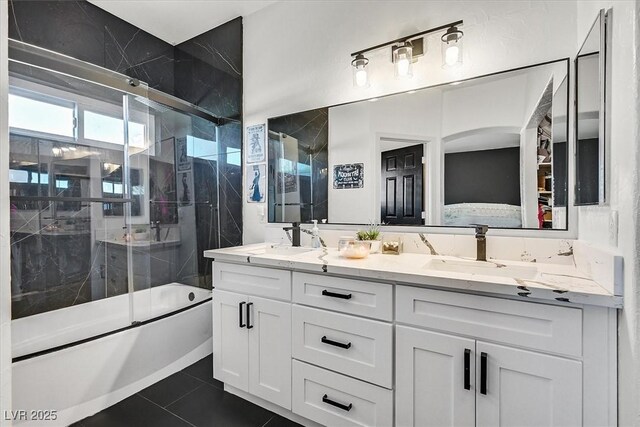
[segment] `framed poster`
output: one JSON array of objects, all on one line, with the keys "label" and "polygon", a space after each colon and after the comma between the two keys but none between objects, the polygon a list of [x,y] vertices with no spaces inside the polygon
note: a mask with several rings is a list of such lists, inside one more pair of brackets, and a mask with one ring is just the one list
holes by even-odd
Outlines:
[{"label": "framed poster", "polygon": [[180,181],[178,184],[178,201],[180,206],[188,206],[192,204],[192,174],[189,170],[189,172],[180,172]]},{"label": "framed poster", "polygon": [[246,182],[247,188],[247,202],[252,203],[261,203],[265,202],[266,176],[266,168],[265,164],[258,164],[247,168],[248,174]]},{"label": "framed poster", "polygon": [[246,163],[256,163],[265,161],[265,124],[260,124],[247,127],[247,136]]},{"label": "framed poster", "polygon": [[191,170],[191,163],[188,157],[187,148],[187,137],[181,137],[176,139],[176,155],[177,169],[180,173],[180,171],[186,171]]},{"label": "framed poster", "polygon": [[334,165],[333,170],[333,189],[341,189],[364,188],[364,163],[355,163],[353,164]]}]

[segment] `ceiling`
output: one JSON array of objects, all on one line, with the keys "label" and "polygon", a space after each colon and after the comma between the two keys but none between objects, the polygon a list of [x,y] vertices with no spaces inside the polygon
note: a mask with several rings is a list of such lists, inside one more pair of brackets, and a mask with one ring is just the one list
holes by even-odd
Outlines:
[{"label": "ceiling", "polygon": [[181,43],[218,26],[239,16],[246,16],[275,2],[275,0],[88,0],[89,2],[114,15],[173,45]]}]

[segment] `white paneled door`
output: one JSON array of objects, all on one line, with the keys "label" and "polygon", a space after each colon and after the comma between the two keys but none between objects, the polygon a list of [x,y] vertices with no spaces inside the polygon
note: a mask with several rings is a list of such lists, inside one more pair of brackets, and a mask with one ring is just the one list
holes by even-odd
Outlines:
[{"label": "white paneled door", "polygon": [[417,427],[442,426],[473,426],[475,422],[475,340],[401,326],[396,326],[396,423],[398,427],[413,426]]},{"label": "white paneled door", "polygon": [[291,304],[250,296],[248,302],[248,312],[247,325],[249,337],[249,393],[281,406],[287,409],[291,410]]},{"label": "white paneled door", "polygon": [[248,337],[246,325],[246,312],[247,296],[230,292],[215,290],[213,296],[214,377],[224,383],[248,392],[249,378],[249,364]]},{"label": "white paneled door", "polygon": [[582,425],[582,366],[581,362],[479,341],[476,346],[477,388],[477,426],[556,426],[561,427],[578,426]]}]

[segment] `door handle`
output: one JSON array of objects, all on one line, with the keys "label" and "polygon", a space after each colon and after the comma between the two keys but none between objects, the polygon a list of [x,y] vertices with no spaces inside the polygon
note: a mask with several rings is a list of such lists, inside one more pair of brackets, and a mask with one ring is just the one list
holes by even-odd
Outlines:
[{"label": "door handle", "polygon": [[327,296],[336,298],[345,299],[350,299],[352,298],[352,294],[347,294],[335,293],[327,290],[323,290],[322,293],[323,296]]},{"label": "door handle", "polygon": [[253,325],[251,323],[250,317],[251,307],[253,304],[252,302],[248,302],[246,306],[246,311],[247,325],[247,329],[252,329],[253,327]]},{"label": "door handle", "polygon": [[464,352],[464,389],[466,390],[470,390],[470,362],[471,350],[469,349],[465,349]]},{"label": "door handle", "polygon": [[342,404],[334,401],[328,398],[327,394],[325,394],[322,399],[322,402],[339,408],[346,411],[350,411],[352,408],[352,402],[347,405]]},{"label": "door handle", "polygon": [[480,393],[484,395],[488,394],[487,393],[487,360],[488,356],[487,353],[483,352],[481,354],[481,378]]},{"label": "door handle", "polygon": [[238,304],[239,322],[239,327],[242,328],[246,326],[243,322],[243,316],[242,309],[245,302],[241,302]]},{"label": "door handle", "polygon": [[321,342],[327,344],[335,346],[346,349],[349,349],[351,346],[351,342],[345,344],[332,340],[328,339],[325,335],[321,338]]}]

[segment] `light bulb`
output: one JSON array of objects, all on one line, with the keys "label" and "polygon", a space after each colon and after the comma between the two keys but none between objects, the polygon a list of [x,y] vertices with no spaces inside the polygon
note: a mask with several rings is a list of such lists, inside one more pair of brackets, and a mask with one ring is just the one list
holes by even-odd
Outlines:
[{"label": "light bulb", "polygon": [[409,60],[405,58],[403,58],[398,60],[396,65],[398,70],[397,72],[399,76],[407,76],[409,69]]},{"label": "light bulb", "polygon": [[460,50],[458,46],[454,45],[450,46],[448,46],[445,53],[445,61],[446,65],[451,66],[455,65],[459,60],[459,56]]},{"label": "light bulb", "polygon": [[367,72],[363,67],[362,69],[358,69],[355,74],[356,85],[359,87],[364,87],[367,83]]}]

